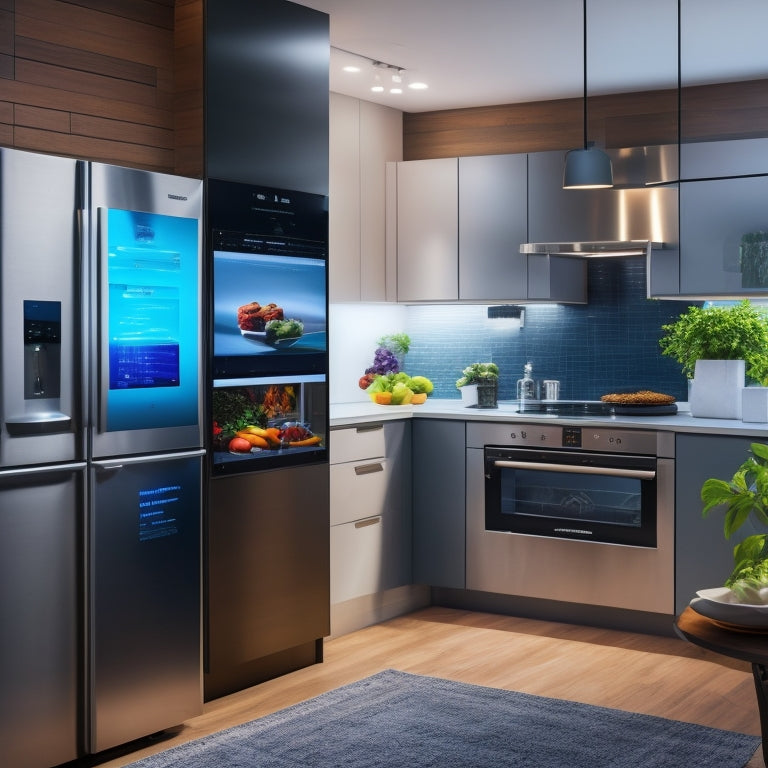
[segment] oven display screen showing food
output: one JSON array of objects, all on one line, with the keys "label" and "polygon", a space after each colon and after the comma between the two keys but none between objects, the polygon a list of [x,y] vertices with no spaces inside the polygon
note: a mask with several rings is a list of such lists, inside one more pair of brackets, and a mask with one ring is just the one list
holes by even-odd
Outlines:
[{"label": "oven display screen showing food", "polygon": [[[265,371],[281,371],[279,358],[298,358],[324,355],[327,349],[326,306],[326,263],[325,259],[283,255],[268,255],[214,251],[214,356],[217,362],[215,376],[252,375]],[[315,370],[312,365],[306,366],[304,360],[304,369]],[[252,368],[248,368],[247,358],[253,361]]]}]

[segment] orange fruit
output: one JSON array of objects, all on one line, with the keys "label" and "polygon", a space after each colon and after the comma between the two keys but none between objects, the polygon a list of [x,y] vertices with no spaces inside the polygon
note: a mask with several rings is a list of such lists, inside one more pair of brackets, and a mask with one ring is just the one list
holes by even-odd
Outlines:
[{"label": "orange fruit", "polygon": [[415,393],[412,398],[411,401],[412,404],[422,404],[426,401],[427,397],[427,393]]},{"label": "orange fruit", "polygon": [[392,392],[379,392],[374,394],[374,402],[381,405],[390,405],[392,398]]}]

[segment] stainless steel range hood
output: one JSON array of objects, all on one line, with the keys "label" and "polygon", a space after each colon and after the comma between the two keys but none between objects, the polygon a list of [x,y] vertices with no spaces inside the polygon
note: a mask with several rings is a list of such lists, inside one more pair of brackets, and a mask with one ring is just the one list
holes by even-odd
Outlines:
[{"label": "stainless steel range hood", "polygon": [[519,252],[527,254],[543,254],[578,257],[584,258],[591,257],[604,257],[649,256],[651,250],[664,248],[664,243],[647,240],[619,240],[615,241],[563,242],[531,243],[522,243]]}]

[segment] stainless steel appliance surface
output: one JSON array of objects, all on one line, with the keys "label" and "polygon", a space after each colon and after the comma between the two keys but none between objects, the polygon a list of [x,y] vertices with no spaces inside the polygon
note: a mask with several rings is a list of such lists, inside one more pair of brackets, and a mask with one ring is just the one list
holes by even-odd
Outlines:
[{"label": "stainless steel appliance surface", "polygon": [[666,614],[674,614],[674,434],[643,429],[619,429],[614,427],[511,423],[467,424],[467,588],[488,592]]},{"label": "stainless steel appliance surface", "polygon": [[83,532],[85,501],[85,445],[83,427],[81,321],[78,310],[82,297],[78,280],[76,242],[80,165],[77,161],[0,148],[0,381],[0,653],[0,749],[3,765],[18,768],[45,768],[75,759],[82,748],[82,627],[84,612],[82,593]]},{"label": "stainless steel appliance surface", "polygon": [[4,763],[16,768],[47,768],[174,726],[202,711],[201,535],[202,520],[201,343],[201,242],[202,182],[9,149],[0,149],[0,547],[0,677],[0,741]]},{"label": "stainless steel appliance surface", "polygon": [[202,712],[202,375],[202,181],[99,164],[88,165],[88,205],[84,217],[91,299],[90,377],[88,559],[87,750],[98,752],[177,724]]}]

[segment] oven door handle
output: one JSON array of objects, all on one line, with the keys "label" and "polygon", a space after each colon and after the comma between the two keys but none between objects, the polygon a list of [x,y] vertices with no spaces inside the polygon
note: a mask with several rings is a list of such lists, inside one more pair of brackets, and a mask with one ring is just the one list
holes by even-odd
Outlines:
[{"label": "oven door handle", "polygon": [[571,473],[620,477],[644,480],[653,480],[656,476],[655,470],[642,470],[601,467],[520,461],[502,460],[494,460],[494,466],[504,468],[567,472]]}]

